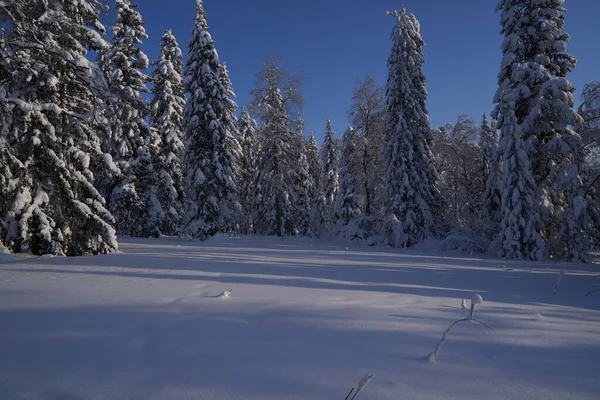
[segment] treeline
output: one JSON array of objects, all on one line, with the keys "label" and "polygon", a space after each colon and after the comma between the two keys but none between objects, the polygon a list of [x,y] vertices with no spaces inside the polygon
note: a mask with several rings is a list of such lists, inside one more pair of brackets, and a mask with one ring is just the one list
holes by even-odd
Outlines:
[{"label": "treeline", "polygon": [[196,12],[185,65],[176,39],[168,30],[161,39],[159,59],[150,62],[140,48],[146,38],[142,17],[129,0],[116,0],[116,19],[109,42],[99,18],[107,9],[99,0],[25,0],[0,6],[0,123],[0,241],[12,251],[74,255],[106,253],[117,249],[116,234],[143,237],[178,234],[203,240],[221,232],[283,236],[338,237],[409,248],[429,238],[439,239],[444,248],[486,252],[510,258],[538,260],[548,256],[587,261],[590,247],[598,243],[600,172],[597,141],[600,124],[600,84],[587,84],[579,111],[574,110],[573,88],[564,76],[575,67],[575,59],[565,52],[568,35],[561,30],[564,23],[562,1],[500,0],[498,7],[505,38],[494,111],[479,122],[461,115],[456,122],[433,130],[429,125],[420,27],[416,17],[403,9],[389,14],[394,18],[387,84],[381,87],[370,77],[357,81],[349,113],[350,127],[337,139],[329,121],[324,121],[324,139],[320,149],[313,134],[305,135],[302,117],[302,77],[286,73],[277,59],[268,59],[259,73],[250,104],[239,113],[227,67],[218,57],[201,0],[196,0]]}]

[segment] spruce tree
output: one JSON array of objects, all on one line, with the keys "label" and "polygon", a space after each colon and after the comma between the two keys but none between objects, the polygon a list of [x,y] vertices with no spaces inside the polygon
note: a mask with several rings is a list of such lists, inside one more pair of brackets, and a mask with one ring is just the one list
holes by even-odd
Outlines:
[{"label": "spruce tree", "polygon": [[[506,104],[513,104],[514,118],[503,118],[499,125],[504,136],[506,128],[511,131],[509,135],[523,141],[524,147],[530,166],[525,168],[530,170],[535,183],[534,204],[540,220],[534,229],[545,238],[548,254],[553,257],[567,257],[571,259],[585,259],[587,255],[582,223],[585,219],[585,201],[582,197],[581,181],[575,163],[575,152],[580,140],[571,127],[581,124],[581,118],[574,110],[573,87],[565,77],[575,66],[576,60],[565,51],[570,36],[561,30],[564,24],[564,0],[545,0],[533,2],[526,0],[501,0],[496,8],[501,14],[502,33],[505,39],[502,45],[503,56],[499,78],[499,87],[495,99],[496,106],[495,115],[502,115],[511,112]],[[532,254],[522,254],[523,257],[539,259],[540,249],[530,249]],[[564,230],[564,219],[579,221],[579,226],[572,224],[568,230]],[[508,120],[514,127],[506,126]]]},{"label": "spruce tree", "polygon": [[182,54],[177,42],[170,29],[161,37],[160,55],[158,59],[152,63],[154,69],[151,75],[153,97],[150,106],[150,126],[155,129],[159,143],[152,157],[153,168],[158,180],[158,200],[164,213],[160,226],[161,232],[170,235],[176,234],[183,219],[183,187],[181,165],[184,147],[181,126],[185,100],[182,76]]},{"label": "spruce tree", "polygon": [[0,11],[4,20],[10,20],[6,41],[11,43],[9,52],[3,47],[3,57],[10,58],[11,79],[3,80],[0,89],[0,101],[4,109],[9,103],[12,108],[10,129],[2,134],[3,158],[3,179],[7,179],[9,195],[5,206],[7,230],[4,242],[15,252],[28,250],[35,255],[50,253],[72,255],[105,253],[117,249],[113,218],[106,208],[104,199],[93,185],[94,179],[89,163],[106,159],[102,153],[93,126],[96,102],[101,86],[97,66],[86,58],[88,49],[101,52],[108,45],[103,38],[104,28],[97,18],[103,7],[100,2],[93,0],[55,0],[41,1],[26,0],[5,4]]},{"label": "spruce tree", "polygon": [[307,233],[308,236],[317,238],[322,236],[323,222],[323,218],[322,216],[325,202],[324,195],[322,188],[322,183],[323,169],[319,155],[319,149],[314,134],[311,133],[306,144],[306,155],[312,184],[310,196],[311,202],[311,210],[309,220],[309,229]]},{"label": "spruce tree", "polygon": [[335,204],[339,189],[339,151],[330,120],[327,120],[325,134],[320,154],[323,167],[322,187],[325,200],[323,214],[324,228],[325,232],[333,233],[333,228],[336,222],[335,215]]},{"label": "spruce tree", "polygon": [[384,242],[395,247],[407,247],[419,243],[434,234],[434,213],[436,198],[438,194],[436,187],[436,171],[433,165],[431,152],[432,136],[425,104],[427,95],[425,87],[425,77],[422,70],[424,61],[422,49],[424,42],[420,35],[420,26],[414,15],[407,13],[403,7],[400,11],[389,13],[397,20],[391,35],[393,44],[388,61],[389,72],[386,88],[387,109],[386,138],[386,154],[388,159],[387,178],[387,198],[388,204],[382,233]]},{"label": "spruce tree", "polygon": [[238,129],[240,137],[241,156],[238,161],[238,165],[240,173],[238,180],[238,192],[241,209],[241,214],[238,219],[240,227],[240,233],[245,234],[254,232],[256,223],[254,219],[256,190],[255,182],[257,177],[258,155],[258,140],[257,131],[258,127],[256,122],[245,109],[238,120]]},{"label": "spruce tree", "polygon": [[110,47],[106,53],[101,56],[102,67],[106,74],[112,98],[108,105],[108,117],[111,130],[111,139],[105,143],[105,150],[109,152],[121,171],[120,175],[110,191],[110,208],[115,217],[117,230],[120,234],[141,237],[160,235],[160,225],[164,214],[157,197],[157,184],[151,160],[151,144],[156,150],[160,142],[155,130],[150,130],[145,120],[149,117],[149,109],[141,94],[148,92],[146,84],[149,78],[141,71],[149,66],[148,58],[140,48],[143,39],[147,38],[140,13],[136,11],[137,4],[133,4],[128,0],[117,0],[115,5],[117,13],[116,22],[112,28],[113,34]]},{"label": "spruce tree", "polygon": [[306,152],[306,143],[302,131],[296,134],[296,142],[295,151],[297,155],[297,162],[295,166],[295,183],[293,193],[294,201],[293,224],[293,228],[299,235],[308,236],[310,232],[310,220],[312,205],[312,200],[311,196],[314,191],[314,182],[310,172],[310,166]]},{"label": "spruce tree", "polygon": [[312,179],[315,184],[315,188],[317,191],[319,187],[322,180],[323,167],[322,166],[319,155],[319,149],[314,134],[310,133],[308,141],[306,145],[306,152],[307,160],[309,164],[309,171],[311,175]]},{"label": "spruce tree", "polygon": [[186,198],[186,214],[184,218],[182,233],[203,240],[212,236],[221,230],[227,230],[231,227],[232,217],[236,211],[235,158],[232,148],[235,144],[235,120],[234,113],[236,105],[230,97],[232,93],[225,67],[220,63],[213,39],[208,31],[208,26],[202,0],[197,0],[194,25],[188,46],[189,56],[186,65],[184,80],[185,89],[190,95],[184,108],[183,121],[183,129],[185,134],[184,175]]},{"label": "spruce tree", "polygon": [[340,179],[339,190],[336,201],[335,211],[338,227],[341,230],[346,226],[356,217],[361,214],[358,202],[358,190],[357,172],[362,173],[362,162],[356,162],[358,154],[364,150],[361,139],[356,131],[352,128],[348,128],[344,134],[342,144],[340,167]]},{"label": "spruce tree", "polygon": [[11,104],[0,101],[0,200],[0,245],[7,245],[7,237],[9,225],[8,222],[8,213],[11,205],[14,201],[19,188],[18,186],[20,181],[23,176],[27,172],[24,164],[15,156],[12,148],[9,144],[7,140],[12,123],[12,116],[13,108]]},{"label": "spruce tree", "polygon": [[502,132],[500,143],[500,150],[503,157],[503,180],[502,187],[501,228],[500,236],[502,256],[517,259],[540,260],[543,256],[543,241],[537,230],[541,222],[538,208],[535,203],[535,183],[531,169],[530,159],[527,155],[525,144],[519,131],[514,112],[515,103],[509,100],[501,103],[504,108],[500,109],[498,124]]}]

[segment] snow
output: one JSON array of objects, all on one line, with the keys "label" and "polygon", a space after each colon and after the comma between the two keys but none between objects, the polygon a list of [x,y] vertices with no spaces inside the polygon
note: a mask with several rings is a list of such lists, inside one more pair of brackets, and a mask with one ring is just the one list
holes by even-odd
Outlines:
[{"label": "snow", "polygon": [[[452,257],[426,249],[399,250],[288,237],[283,241],[270,237],[243,237],[233,240],[221,235],[203,242],[172,239],[121,239],[119,254],[71,258],[23,258],[0,264],[0,348],[0,398],[5,399],[262,399],[341,399],[366,375],[373,375],[368,387],[357,398],[378,400],[417,399],[596,399],[600,389],[600,296],[583,296],[599,286],[600,276],[595,265],[544,262],[527,262]],[[458,304],[478,292],[487,300],[477,308],[477,319],[494,329],[490,330],[472,321],[456,324],[434,364],[421,360],[432,351],[446,327],[469,314]],[[566,276],[557,295],[552,294],[557,275],[563,269]],[[224,301],[216,296],[231,289],[234,295]]]},{"label": "snow", "polygon": [[13,262],[17,259],[15,257],[10,254],[6,253],[2,251],[4,249],[0,249],[0,263],[6,263]]},{"label": "snow", "polygon": [[473,295],[471,302],[472,305],[476,304],[478,305],[483,303],[483,299],[481,295],[477,294]]}]

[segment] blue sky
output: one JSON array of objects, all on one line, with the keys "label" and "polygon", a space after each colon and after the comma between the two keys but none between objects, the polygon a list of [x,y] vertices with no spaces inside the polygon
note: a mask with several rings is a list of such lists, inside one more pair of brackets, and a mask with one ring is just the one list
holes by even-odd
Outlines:
[{"label": "blue sky", "polygon": [[[270,53],[283,57],[283,66],[292,74],[303,70],[306,80],[302,91],[305,102],[303,116],[306,121],[306,132],[314,131],[320,143],[323,136],[326,118],[330,118],[338,137],[348,125],[347,113],[356,79],[371,75],[382,85],[387,77],[386,63],[391,45],[390,34],[394,21],[385,11],[398,9],[403,4],[421,22],[421,33],[425,41],[425,74],[427,78],[428,107],[432,128],[451,122],[465,112],[479,121],[482,113],[491,111],[500,63],[500,37],[499,15],[494,12],[496,0],[310,0],[298,1],[276,0],[204,0],[211,32],[221,59],[227,62],[239,106],[247,104],[250,98],[249,92],[255,86],[255,74]],[[567,77],[577,89],[577,99],[584,83],[600,79],[600,0],[567,0],[565,5],[568,10],[565,29],[572,37],[567,50],[578,59],[578,67]],[[172,29],[185,55],[193,20],[195,0],[140,0],[138,10],[142,13],[149,38],[142,47],[151,59],[157,58],[160,37],[165,29]]]}]

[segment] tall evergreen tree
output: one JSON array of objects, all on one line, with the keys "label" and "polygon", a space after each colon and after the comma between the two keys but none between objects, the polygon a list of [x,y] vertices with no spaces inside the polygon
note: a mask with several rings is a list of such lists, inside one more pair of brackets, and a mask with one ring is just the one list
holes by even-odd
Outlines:
[{"label": "tall evergreen tree", "polygon": [[231,98],[232,90],[227,85],[228,80],[226,70],[219,60],[214,41],[208,31],[208,26],[202,0],[197,0],[193,31],[188,45],[189,55],[186,65],[184,81],[185,89],[190,95],[184,108],[183,123],[186,141],[184,158],[186,201],[186,212],[182,233],[204,240],[222,230],[229,229],[232,216],[236,211],[235,197],[236,189],[234,174],[235,157],[231,150],[232,136],[236,134],[234,112],[236,105]]},{"label": "tall evergreen tree", "polygon": [[[495,98],[495,115],[514,113],[514,118],[502,118],[499,124],[502,134],[522,140],[528,160],[521,160],[531,172],[535,183],[534,206],[539,216],[535,230],[545,238],[549,255],[555,257],[567,256],[572,259],[583,259],[587,257],[585,249],[584,227],[572,225],[567,233],[562,222],[567,214],[582,224],[585,210],[579,174],[575,165],[574,154],[580,138],[570,127],[581,124],[581,118],[574,110],[573,87],[565,77],[575,66],[576,60],[565,51],[570,36],[561,30],[564,24],[564,0],[545,0],[533,2],[526,0],[500,0],[497,7],[501,14],[502,33],[505,37],[502,47],[503,57],[499,79],[499,88]],[[522,254],[518,256],[539,259],[540,251],[530,248],[531,254]],[[509,244],[520,238],[507,238]],[[515,107],[511,112],[508,108],[509,103]],[[514,127],[506,125],[513,122]],[[505,186],[504,190],[511,190]]]},{"label": "tall evergreen tree", "polygon": [[508,258],[538,260],[543,257],[543,241],[537,230],[541,222],[538,208],[535,203],[535,183],[531,169],[531,164],[525,148],[525,144],[519,131],[514,112],[515,103],[509,100],[502,103],[498,123],[502,133],[500,141],[500,150],[503,157],[503,173],[501,219],[501,237],[502,255]]},{"label": "tall evergreen tree", "polygon": [[306,144],[301,131],[296,137],[297,143],[295,147],[297,155],[297,162],[295,166],[295,183],[293,193],[294,199],[293,224],[293,228],[299,235],[306,236],[310,234],[310,219],[312,207],[312,200],[311,195],[314,191],[314,183],[310,171],[310,165],[306,153]]},{"label": "tall evergreen tree", "polygon": [[387,173],[387,191],[388,205],[383,230],[383,242],[396,247],[407,247],[423,241],[434,233],[434,213],[436,198],[438,194],[436,187],[436,171],[433,165],[431,149],[432,137],[425,104],[427,95],[425,87],[425,77],[422,71],[424,62],[422,49],[424,42],[420,35],[420,26],[414,15],[407,13],[403,7],[400,11],[389,13],[397,20],[391,35],[393,44],[388,61],[389,73],[386,87],[387,111],[386,135],[388,164]]},{"label": "tall evergreen tree", "polygon": [[322,188],[325,200],[323,214],[324,228],[326,232],[333,233],[333,229],[336,222],[335,215],[335,204],[339,189],[339,151],[330,120],[326,121],[326,129],[320,155],[323,168]]},{"label": "tall evergreen tree", "polygon": [[182,76],[182,53],[175,38],[169,29],[162,37],[159,58],[152,63],[155,67],[151,75],[153,97],[150,106],[150,126],[155,129],[159,143],[152,155],[153,172],[158,175],[158,200],[164,213],[164,217],[159,225],[162,233],[174,235],[181,224],[183,217],[183,187],[181,165],[184,147],[181,126],[185,100]]},{"label": "tall evergreen tree", "polygon": [[362,176],[362,163],[356,161],[356,156],[364,150],[361,139],[356,130],[352,128],[348,128],[344,134],[342,141],[342,145],[340,167],[340,182],[335,207],[335,213],[339,230],[346,226],[356,217],[361,214],[360,207],[358,201],[358,184],[357,177]]},{"label": "tall evergreen tree", "polygon": [[93,185],[94,177],[90,167],[90,162],[103,162],[105,158],[100,149],[99,142],[92,127],[99,84],[97,66],[86,59],[88,49],[102,51],[107,45],[103,38],[104,28],[97,18],[103,6],[96,0],[50,0],[44,1],[26,0],[4,4],[0,9],[1,19],[10,21],[6,39],[11,44],[9,54],[3,45],[2,56],[10,59],[10,79],[0,76],[0,101],[4,109],[9,104],[14,107],[8,131],[2,133],[4,145],[3,178],[8,180],[10,194],[6,212],[7,233],[3,240],[14,252],[29,250],[34,254],[51,253],[73,255],[104,253],[117,249],[113,218],[105,207],[105,201]]},{"label": "tall evergreen tree", "polygon": [[245,109],[238,120],[238,129],[240,137],[241,153],[238,163],[240,173],[238,181],[238,192],[241,208],[241,214],[238,219],[240,226],[240,233],[245,234],[252,233],[256,223],[254,219],[254,209],[256,193],[255,181],[257,177],[258,155],[257,131],[258,127],[256,122]]},{"label": "tall evergreen tree", "polygon": [[12,148],[9,144],[7,140],[11,130],[12,121],[13,105],[6,102],[0,101],[0,247],[6,244],[9,225],[8,222],[8,213],[18,191],[18,187],[20,180],[26,172],[25,165],[15,156]]},{"label": "tall evergreen tree", "polygon": [[149,66],[148,58],[140,48],[143,39],[147,38],[140,13],[136,11],[137,4],[133,4],[128,0],[116,0],[117,16],[110,47],[106,53],[101,55],[101,62],[107,78],[112,98],[107,107],[111,139],[105,143],[105,149],[112,157],[120,168],[121,173],[111,190],[109,204],[116,220],[117,232],[126,235],[145,237],[159,234],[163,211],[157,198],[157,185],[151,160],[150,143],[157,148],[161,138],[156,138],[156,131],[149,129],[146,120],[149,115],[149,109],[141,94],[148,92],[146,84],[149,78],[141,71]]},{"label": "tall evergreen tree", "polygon": [[321,160],[323,167],[323,188],[326,198],[326,203],[328,206],[334,204],[339,188],[339,150],[337,147],[337,142],[334,136],[335,134],[332,128],[330,119],[326,121],[326,129],[323,143],[321,149]]},{"label": "tall evergreen tree", "polygon": [[309,220],[309,228],[307,235],[311,237],[322,237],[323,221],[323,217],[322,216],[325,205],[325,200],[322,185],[323,167],[320,160],[319,149],[314,134],[310,133],[309,138],[306,144],[306,156],[309,167],[309,171],[313,185],[312,186],[310,195],[311,203],[311,210]]},{"label": "tall evergreen tree", "polygon": [[[242,175],[241,166],[239,161],[242,157],[242,150],[241,146],[242,138],[237,128],[237,119],[235,114],[231,114],[232,124],[228,126],[228,133],[225,137],[224,146],[224,153],[229,155],[229,161],[231,164],[231,181],[234,185],[233,190],[227,191],[227,195],[224,201],[223,212],[221,216],[221,221],[222,229],[231,232],[239,232],[240,226],[240,220],[241,204],[238,185]],[[219,74],[222,84],[226,92],[230,99],[236,96],[233,89],[226,63],[222,62]],[[237,108],[237,104],[233,103],[234,107]]]},{"label": "tall evergreen tree", "polygon": [[309,164],[309,171],[311,175],[312,179],[315,184],[315,188],[317,191],[322,179],[323,168],[320,159],[319,153],[319,149],[314,134],[310,132],[308,141],[306,146],[306,150],[307,160]]}]

